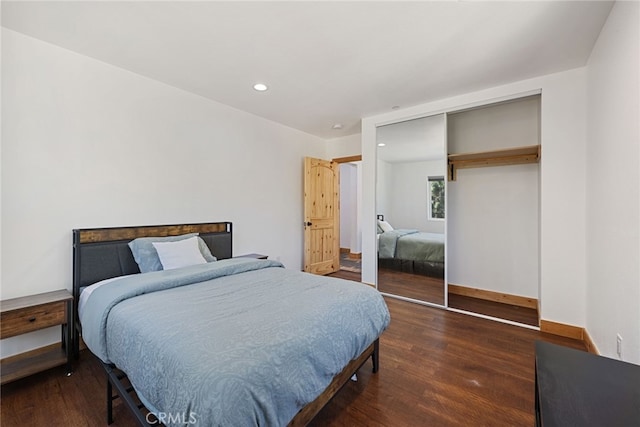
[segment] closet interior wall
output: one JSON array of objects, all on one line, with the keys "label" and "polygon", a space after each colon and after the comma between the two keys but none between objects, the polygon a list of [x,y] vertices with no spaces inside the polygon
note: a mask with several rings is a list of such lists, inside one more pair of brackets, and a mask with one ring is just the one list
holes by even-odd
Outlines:
[{"label": "closet interior wall", "polygon": [[[450,284],[529,298],[538,299],[540,272],[540,172],[539,163],[485,167],[458,170],[456,181],[447,181],[447,256],[448,280]],[[447,114],[448,154],[458,154],[496,150],[540,144],[540,94],[510,101]]]}]

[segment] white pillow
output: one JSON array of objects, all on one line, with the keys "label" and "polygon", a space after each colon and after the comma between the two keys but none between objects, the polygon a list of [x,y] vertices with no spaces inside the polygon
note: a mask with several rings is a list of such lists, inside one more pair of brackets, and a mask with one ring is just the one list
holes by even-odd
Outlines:
[{"label": "white pillow", "polygon": [[207,262],[201,253],[198,244],[198,238],[196,236],[182,240],[170,242],[151,242],[157,252],[164,270],[179,268],[199,264],[203,264]]},{"label": "white pillow", "polygon": [[392,231],[394,230],[392,226],[386,221],[380,220],[378,220],[378,224],[384,233],[385,232]]}]

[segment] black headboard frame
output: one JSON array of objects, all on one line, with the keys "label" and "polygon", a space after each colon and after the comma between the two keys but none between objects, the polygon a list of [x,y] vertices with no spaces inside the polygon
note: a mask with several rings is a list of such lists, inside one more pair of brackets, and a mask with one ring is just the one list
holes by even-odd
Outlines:
[{"label": "black headboard frame", "polygon": [[73,351],[77,358],[79,350],[79,338],[81,330],[78,315],[77,306],[81,288],[103,280],[124,275],[141,273],[127,243],[139,237],[158,237],[173,236],[191,233],[198,233],[208,246],[214,256],[219,259],[232,258],[232,222],[218,222],[212,223],[142,226],[115,227],[107,228],[73,229],[73,284],[74,310],[72,330],[73,330]]}]

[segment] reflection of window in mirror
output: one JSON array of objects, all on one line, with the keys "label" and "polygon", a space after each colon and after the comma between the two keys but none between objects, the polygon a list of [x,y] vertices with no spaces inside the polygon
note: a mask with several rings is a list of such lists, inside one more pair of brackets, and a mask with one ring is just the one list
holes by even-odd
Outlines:
[{"label": "reflection of window in mirror", "polygon": [[428,181],[428,220],[444,220],[445,216],[445,191],[444,176],[429,176]]}]

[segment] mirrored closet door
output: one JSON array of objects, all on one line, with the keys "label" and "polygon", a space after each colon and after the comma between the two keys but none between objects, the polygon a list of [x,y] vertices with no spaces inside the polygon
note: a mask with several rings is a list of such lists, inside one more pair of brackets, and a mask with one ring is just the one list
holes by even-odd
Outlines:
[{"label": "mirrored closet door", "polygon": [[441,305],[446,305],[445,258],[445,192],[447,160],[446,155],[446,124],[444,114],[440,114],[381,126],[376,129],[377,155],[376,200],[378,259],[378,273],[377,280],[378,290],[384,293],[423,302]]}]

